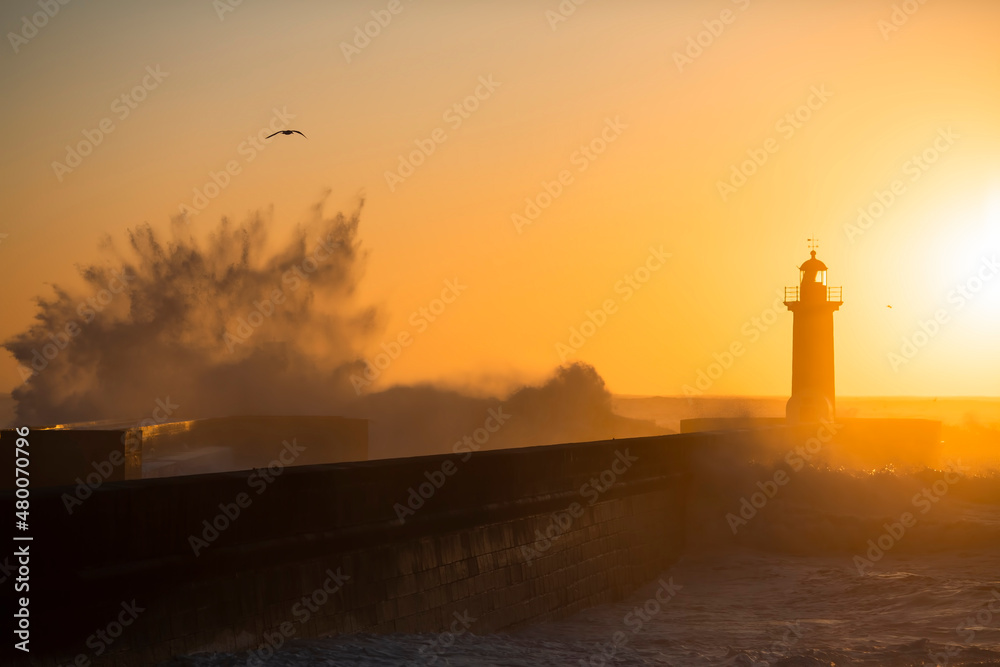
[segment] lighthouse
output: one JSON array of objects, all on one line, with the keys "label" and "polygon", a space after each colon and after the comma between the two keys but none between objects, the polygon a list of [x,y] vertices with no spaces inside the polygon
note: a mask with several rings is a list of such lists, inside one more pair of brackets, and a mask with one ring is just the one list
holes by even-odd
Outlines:
[{"label": "lighthouse", "polygon": [[816,258],[815,241],[810,239],[812,249],[809,258],[799,268],[799,286],[785,288],[784,304],[793,314],[792,391],[786,406],[786,419],[790,422],[813,422],[833,419],[835,415],[835,391],[833,313],[842,305],[842,287],[828,287],[826,265]]}]

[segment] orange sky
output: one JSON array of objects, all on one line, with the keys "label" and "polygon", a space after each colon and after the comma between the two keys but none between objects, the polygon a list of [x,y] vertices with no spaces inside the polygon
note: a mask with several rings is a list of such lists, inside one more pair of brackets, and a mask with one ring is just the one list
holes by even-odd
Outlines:
[{"label": "orange sky", "polygon": [[[288,231],[329,188],[328,210],[350,209],[360,191],[367,197],[360,236],[371,253],[359,300],[382,306],[388,315],[381,341],[413,334],[413,342],[379,379],[380,386],[424,380],[479,384],[540,378],[565,359],[592,362],[615,393],[676,395],[737,341],[745,352],[706,388],[708,394],[787,395],[790,389],[791,313],[769,313],[778,290],[797,281],[796,266],[808,257],[806,239],[818,235],[832,285],[843,285],[845,305],[836,316],[837,388],[842,395],[997,395],[1000,388],[1000,283],[995,265],[1000,242],[1000,3],[966,0],[897,3],[850,1],[587,2],[557,21],[558,1],[246,2],[220,15],[223,1],[68,3],[35,32],[23,26],[39,5],[17,0],[0,8],[7,45],[1,61],[5,149],[0,158],[6,213],[0,224],[0,338],[24,329],[35,312],[33,298],[76,280],[74,264],[97,259],[101,240],[144,222],[160,228],[231,162],[230,182],[190,221],[195,234],[207,233],[223,215],[241,219],[250,211],[274,205],[276,221]],[[468,287],[423,331],[413,317],[455,279]],[[580,348],[567,355],[571,332],[610,301],[610,312]],[[891,358],[936,314],[942,323],[906,363]],[[301,129],[309,138],[279,136],[257,149],[246,139],[272,124]],[[101,141],[71,172],[58,166],[86,132]],[[406,178],[386,178],[420,143],[435,148]],[[388,23],[362,48],[344,49],[374,13]],[[0,360],[0,392],[21,382],[7,353]],[[756,157],[744,182],[731,179],[733,167]],[[854,227],[859,207],[876,212],[866,228]],[[536,217],[525,199],[547,203]]]}]

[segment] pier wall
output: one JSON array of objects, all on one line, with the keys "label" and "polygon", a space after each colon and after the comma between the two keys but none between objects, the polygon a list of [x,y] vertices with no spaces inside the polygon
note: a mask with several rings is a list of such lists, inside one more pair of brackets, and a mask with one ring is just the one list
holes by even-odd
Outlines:
[{"label": "pier wall", "polygon": [[[342,633],[493,632],[566,616],[583,608],[620,599],[663,574],[685,547],[685,506],[694,459],[705,460],[722,450],[751,452],[757,446],[792,448],[812,434],[793,428],[772,427],[339,464],[295,466],[295,449],[288,443],[270,466],[256,470],[160,479],[105,482],[81,503],[68,502],[74,487],[36,488],[31,495],[31,663],[36,664],[153,664],[189,653],[251,650],[263,655],[290,640]],[[14,501],[12,492],[0,493],[5,505]]]}]

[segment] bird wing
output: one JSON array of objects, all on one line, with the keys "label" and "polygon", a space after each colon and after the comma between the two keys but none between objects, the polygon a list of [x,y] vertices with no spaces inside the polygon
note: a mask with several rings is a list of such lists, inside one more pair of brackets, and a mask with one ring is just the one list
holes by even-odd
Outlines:
[{"label": "bird wing", "polygon": [[304,138],[308,138],[303,133],[297,130],[293,130],[293,132],[297,133],[304,137]]},{"label": "bird wing", "polygon": [[279,131],[267,136],[266,138],[270,138],[276,135],[281,133],[281,131]]}]

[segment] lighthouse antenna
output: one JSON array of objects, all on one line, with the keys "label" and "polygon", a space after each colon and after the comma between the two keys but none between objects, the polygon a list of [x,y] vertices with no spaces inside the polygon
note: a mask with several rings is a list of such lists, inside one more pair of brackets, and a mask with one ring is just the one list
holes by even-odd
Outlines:
[{"label": "lighthouse antenna", "polygon": [[807,239],[809,244],[809,248],[814,251],[818,249],[819,245],[819,240],[814,237]]}]

